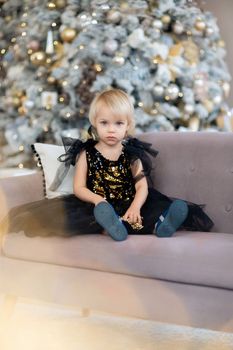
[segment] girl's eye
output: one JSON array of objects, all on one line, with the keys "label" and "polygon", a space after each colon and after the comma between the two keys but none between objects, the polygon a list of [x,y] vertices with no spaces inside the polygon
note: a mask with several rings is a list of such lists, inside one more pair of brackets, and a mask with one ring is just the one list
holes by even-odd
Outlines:
[{"label": "girl's eye", "polygon": [[119,121],[118,120],[117,125],[124,125],[124,122],[123,121]]},{"label": "girl's eye", "polygon": [[100,122],[102,125],[106,125],[108,123],[106,121],[102,121]]}]

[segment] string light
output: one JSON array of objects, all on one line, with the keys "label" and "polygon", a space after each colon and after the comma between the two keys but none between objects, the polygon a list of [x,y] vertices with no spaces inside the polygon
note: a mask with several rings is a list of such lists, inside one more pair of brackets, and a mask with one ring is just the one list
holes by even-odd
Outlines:
[{"label": "string light", "polygon": [[97,72],[101,72],[102,70],[102,66],[99,64],[95,64],[94,67]]},{"label": "string light", "polygon": [[55,9],[56,8],[56,4],[52,2],[49,2],[47,5],[48,8],[51,9]]}]

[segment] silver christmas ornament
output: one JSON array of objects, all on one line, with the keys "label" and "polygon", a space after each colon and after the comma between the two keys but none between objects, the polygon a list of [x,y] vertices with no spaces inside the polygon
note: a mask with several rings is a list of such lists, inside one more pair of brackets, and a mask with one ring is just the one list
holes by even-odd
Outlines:
[{"label": "silver christmas ornament", "polygon": [[182,34],[184,31],[184,27],[182,23],[178,21],[176,21],[173,26],[172,29],[173,27],[173,32],[178,35]]},{"label": "silver christmas ornament", "polygon": [[155,85],[153,89],[153,92],[156,97],[163,97],[164,93],[164,87],[161,85]]},{"label": "silver christmas ornament", "polygon": [[184,109],[185,113],[190,114],[192,114],[194,111],[194,105],[190,104],[186,104],[184,107]]},{"label": "silver christmas ornament", "polygon": [[110,56],[114,54],[118,47],[118,42],[116,40],[112,39],[108,39],[104,44],[104,52],[109,55],[110,55]]},{"label": "silver christmas ornament", "polygon": [[205,30],[206,26],[206,24],[203,19],[199,18],[198,18],[195,23],[195,26],[196,30],[201,31],[201,32]]},{"label": "silver christmas ornament", "polygon": [[80,13],[77,17],[77,21],[78,27],[80,29],[82,29],[90,25],[93,19],[91,15],[85,12]]},{"label": "silver christmas ornament", "polygon": [[176,100],[178,98],[179,92],[180,91],[178,86],[177,85],[172,83],[173,84],[169,84],[165,91],[165,94],[168,100],[170,99],[171,100]]},{"label": "silver christmas ornament", "polygon": [[205,34],[208,36],[210,36],[214,34],[214,29],[212,27],[208,26],[207,27],[205,31]]},{"label": "silver christmas ornament", "polygon": [[222,96],[220,95],[216,95],[212,100],[215,105],[217,105],[221,103],[222,101]]},{"label": "silver christmas ornament", "polygon": [[114,61],[112,62],[118,65],[123,65],[125,62],[125,58],[121,56],[115,56],[112,61]]},{"label": "silver christmas ornament", "polygon": [[32,109],[35,105],[34,101],[28,100],[27,99],[24,103],[24,106],[28,109]]},{"label": "silver christmas ornament", "polygon": [[157,19],[153,21],[152,24],[154,28],[161,30],[163,27],[163,22],[161,20]]},{"label": "silver christmas ornament", "polygon": [[107,20],[109,23],[113,23],[116,24],[120,22],[121,18],[121,13],[118,11],[114,10],[110,10],[107,14]]}]

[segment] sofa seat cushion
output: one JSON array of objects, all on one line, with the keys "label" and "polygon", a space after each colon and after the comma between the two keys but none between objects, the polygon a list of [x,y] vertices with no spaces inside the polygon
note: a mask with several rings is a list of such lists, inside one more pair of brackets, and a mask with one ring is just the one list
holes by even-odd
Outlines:
[{"label": "sofa seat cushion", "polygon": [[2,246],[3,254],[9,258],[20,259],[77,268],[82,268],[138,276],[148,278],[153,278],[184,283],[227,288],[233,289],[233,235],[227,234],[179,231],[171,238],[159,238],[153,235],[130,235],[126,241],[118,242],[113,241],[110,237],[98,234],[94,235],[87,235],[75,236],[70,238],[58,237],[38,237],[28,238],[22,233],[13,233],[6,235]]}]

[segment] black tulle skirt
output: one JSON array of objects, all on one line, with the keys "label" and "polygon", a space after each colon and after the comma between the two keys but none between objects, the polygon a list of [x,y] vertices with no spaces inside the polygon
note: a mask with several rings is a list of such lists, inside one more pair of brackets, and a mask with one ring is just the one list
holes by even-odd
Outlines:
[{"label": "black tulle skirt", "polygon": [[[50,236],[54,235],[61,236],[70,236],[84,234],[96,234],[102,232],[102,228],[95,220],[93,213],[94,205],[90,203],[84,202],[78,199],[74,194],[58,197],[51,199],[46,199],[22,205],[11,209],[8,215],[4,220],[3,224],[8,226],[8,232],[16,232],[23,231],[28,236]],[[162,212],[167,209],[173,200],[155,189],[150,188],[147,199],[141,209],[141,215],[143,218],[143,228],[140,230],[135,230],[127,223],[125,223],[129,234],[151,234],[158,219]],[[203,210],[203,206],[187,202],[189,209],[188,216],[180,229],[184,229],[194,231],[210,231],[213,225],[212,221]],[[119,216],[123,216],[129,205],[123,202],[118,205],[119,209],[115,208]]]}]

